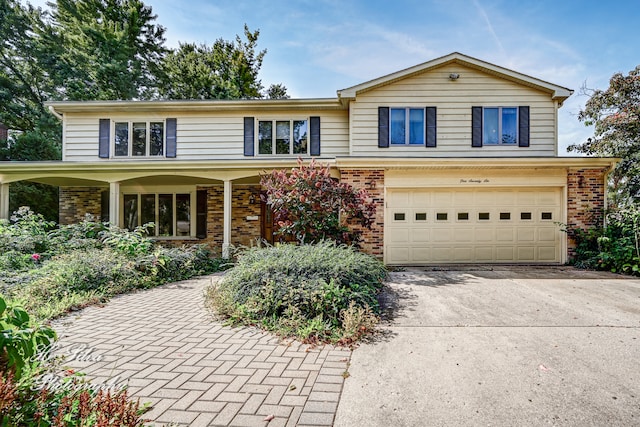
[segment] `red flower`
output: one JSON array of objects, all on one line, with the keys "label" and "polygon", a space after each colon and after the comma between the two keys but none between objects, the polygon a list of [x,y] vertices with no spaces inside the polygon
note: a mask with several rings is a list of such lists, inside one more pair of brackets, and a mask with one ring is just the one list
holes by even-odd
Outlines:
[{"label": "red flower", "polygon": [[37,254],[33,254],[31,255],[32,261],[33,259],[36,263],[37,262],[39,261],[41,257],[40,255],[36,253]]}]

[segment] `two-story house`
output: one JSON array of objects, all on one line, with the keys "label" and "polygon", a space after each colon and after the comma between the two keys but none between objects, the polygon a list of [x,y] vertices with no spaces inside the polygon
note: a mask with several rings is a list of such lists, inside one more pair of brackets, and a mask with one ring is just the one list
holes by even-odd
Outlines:
[{"label": "two-story house", "polygon": [[606,178],[616,159],[558,157],[558,111],[572,90],[457,53],[452,54],[336,92],[337,98],[315,99],[207,101],[130,101],[50,102],[49,109],[63,122],[63,161],[10,163],[0,165],[0,216],[8,218],[8,187],[13,181],[28,180],[60,186],[60,223],[79,221],[88,213],[130,229],[152,221],[156,238],[179,242],[204,242],[226,254],[230,245],[248,245],[260,238],[272,241],[274,229],[270,214],[261,201],[260,174],[272,169],[294,167],[298,157],[329,163],[337,179],[368,190],[377,203],[377,220],[373,229],[365,234],[364,249],[391,264],[463,263],[566,263],[573,246],[559,224],[586,227],[599,223],[605,204]]}]

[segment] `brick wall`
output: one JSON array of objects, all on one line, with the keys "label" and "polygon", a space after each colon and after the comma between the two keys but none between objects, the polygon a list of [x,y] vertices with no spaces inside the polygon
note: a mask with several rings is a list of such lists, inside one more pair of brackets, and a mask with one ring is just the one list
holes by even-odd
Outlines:
[{"label": "brick wall", "polygon": [[[569,230],[577,228],[585,229],[596,226],[601,226],[603,222],[605,203],[606,184],[605,181],[605,169],[580,169],[572,168],[568,170],[567,180],[568,198],[567,225]],[[568,253],[570,260],[575,254],[576,243],[569,233],[568,246]]]},{"label": "brick wall", "polygon": [[[234,185],[232,189],[232,209],[231,242],[233,246],[252,246],[261,235],[260,206],[260,187],[253,185]],[[198,240],[199,243],[207,243],[216,254],[220,256],[223,240],[223,186],[218,186],[199,188],[197,190],[207,190],[207,238],[203,240]],[[256,216],[258,220],[247,221],[246,216]],[[254,204],[249,202],[253,194]]]},{"label": "brick wall", "polygon": [[80,222],[85,218],[86,214],[92,215],[95,220],[99,221],[101,217],[101,192],[106,189],[98,187],[60,187],[59,194],[59,224],[71,224]]},{"label": "brick wall", "polygon": [[376,206],[376,217],[371,230],[364,229],[362,235],[363,239],[362,246],[363,251],[376,257],[382,260],[384,253],[384,183],[384,170],[341,170],[341,181],[349,184],[356,188],[365,188],[372,198]]}]

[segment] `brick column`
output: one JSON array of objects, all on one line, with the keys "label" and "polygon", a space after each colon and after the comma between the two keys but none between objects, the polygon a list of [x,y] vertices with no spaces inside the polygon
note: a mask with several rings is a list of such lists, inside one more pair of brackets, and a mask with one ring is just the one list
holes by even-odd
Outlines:
[{"label": "brick column", "polygon": [[384,187],[385,183],[384,174],[384,170],[341,170],[341,181],[349,184],[356,188],[365,188],[372,198],[376,206],[376,214],[374,223],[371,230],[363,230],[363,241],[361,244],[363,252],[367,253],[383,260],[384,250]]},{"label": "brick column", "polygon": [[[603,226],[604,214],[606,191],[605,173],[607,169],[582,169],[572,168],[568,170],[567,179],[567,226],[569,230],[578,228],[585,229]],[[568,250],[569,260],[575,255],[576,242],[569,233],[568,244]]]}]

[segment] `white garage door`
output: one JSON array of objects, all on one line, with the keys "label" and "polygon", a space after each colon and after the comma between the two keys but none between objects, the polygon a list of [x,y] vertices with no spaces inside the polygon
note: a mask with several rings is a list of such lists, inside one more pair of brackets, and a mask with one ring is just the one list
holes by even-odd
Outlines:
[{"label": "white garage door", "polygon": [[562,192],[560,188],[484,189],[391,189],[387,191],[385,218],[385,261],[389,264],[453,263],[548,263],[561,262],[561,251],[562,231],[557,223],[561,220]]}]

